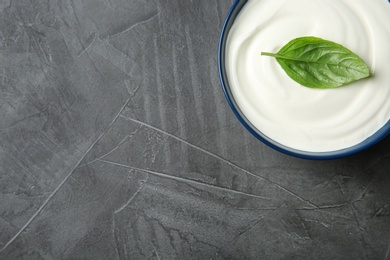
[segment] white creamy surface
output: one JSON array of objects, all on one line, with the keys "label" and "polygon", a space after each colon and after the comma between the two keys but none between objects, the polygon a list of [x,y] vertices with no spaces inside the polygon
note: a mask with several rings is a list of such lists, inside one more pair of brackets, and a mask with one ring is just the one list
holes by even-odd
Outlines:
[{"label": "white creamy surface", "polygon": [[[390,119],[390,3],[386,0],[249,0],[237,17],[229,33],[226,46],[226,67],[229,84],[238,106],[250,122],[259,130],[272,139],[289,147],[305,151],[320,152],[339,150],[359,143],[374,133]],[[300,85],[288,77],[274,58],[259,55],[263,52],[278,52],[280,48],[291,40],[303,36],[313,36],[336,42],[343,45],[363,58],[373,73],[373,77],[353,83],[347,86],[334,89],[311,89]]]}]

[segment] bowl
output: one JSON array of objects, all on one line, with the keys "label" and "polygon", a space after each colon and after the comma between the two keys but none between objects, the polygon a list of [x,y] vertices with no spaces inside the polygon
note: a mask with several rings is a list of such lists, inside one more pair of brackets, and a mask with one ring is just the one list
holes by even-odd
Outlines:
[{"label": "bowl", "polygon": [[225,55],[226,43],[229,32],[237,16],[243,7],[248,1],[246,0],[236,0],[228,13],[225,21],[223,25],[220,37],[218,55],[218,63],[220,79],[223,91],[227,101],[235,115],[243,126],[253,135],[263,143],[276,150],[285,154],[301,158],[319,160],[324,160],[335,159],[355,154],[370,147],[385,137],[390,131],[390,120],[381,128],[368,138],[357,144],[344,149],[324,152],[317,152],[305,151],[292,148],[277,142],[258,130],[246,117],[237,104],[230,88],[225,66]]}]

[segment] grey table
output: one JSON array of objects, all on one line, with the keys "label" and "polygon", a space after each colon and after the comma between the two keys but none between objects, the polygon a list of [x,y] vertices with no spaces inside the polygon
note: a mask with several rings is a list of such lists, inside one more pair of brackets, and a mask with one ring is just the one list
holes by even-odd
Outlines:
[{"label": "grey table", "polygon": [[331,161],[309,161],[284,155],[263,145],[242,127],[229,108],[221,90],[217,68],[217,45],[222,24],[233,0],[2,0],[0,8],[0,259],[388,259],[390,254],[390,137],[358,155]]}]

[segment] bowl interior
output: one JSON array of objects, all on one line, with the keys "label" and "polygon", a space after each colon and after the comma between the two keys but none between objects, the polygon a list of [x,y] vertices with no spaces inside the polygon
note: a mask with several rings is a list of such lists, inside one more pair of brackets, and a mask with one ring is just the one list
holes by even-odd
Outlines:
[{"label": "bowl interior", "polygon": [[375,144],[385,137],[390,131],[390,120],[380,129],[370,137],[358,144],[344,149],[327,152],[311,152],[299,150],[288,147],[273,140],[262,133],[247,119],[238,106],[231,91],[225,68],[225,57],[226,41],[230,30],[233,24],[235,19],[243,7],[247,2],[247,0],[236,0],[236,1],[231,8],[228,14],[222,29],[219,45],[218,62],[221,84],[226,98],[231,108],[238,119],[246,129],[258,139],[269,146],[283,153],[297,157],[309,159],[317,159],[322,160],[339,158],[351,155],[361,151]]}]

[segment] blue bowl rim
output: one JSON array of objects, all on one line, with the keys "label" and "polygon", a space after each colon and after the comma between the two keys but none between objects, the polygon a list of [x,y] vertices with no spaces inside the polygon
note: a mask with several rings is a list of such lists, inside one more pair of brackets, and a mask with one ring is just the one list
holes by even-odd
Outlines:
[{"label": "blue bowl rim", "polygon": [[288,147],[273,140],[262,133],[252,125],[248,119],[246,119],[236,103],[230,90],[224,67],[226,41],[229,31],[237,15],[248,0],[236,0],[233,4],[228,13],[221,31],[218,49],[218,67],[220,80],[223,91],[229,105],[241,124],[255,137],[270,147],[285,154],[304,159],[321,160],[325,160],[336,159],[352,155],[364,150],[372,146],[377,143],[388,135],[390,131],[390,120],[376,132],[372,135],[358,144],[347,148],[328,152],[312,152],[304,151]]}]

